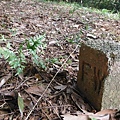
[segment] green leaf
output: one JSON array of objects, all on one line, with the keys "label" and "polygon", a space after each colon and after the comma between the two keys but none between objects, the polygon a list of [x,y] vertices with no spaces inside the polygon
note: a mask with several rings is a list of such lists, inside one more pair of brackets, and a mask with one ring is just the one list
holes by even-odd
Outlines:
[{"label": "green leaf", "polygon": [[23,99],[20,94],[19,92],[18,94],[18,105],[21,116],[22,119],[23,117],[24,106],[24,102]]},{"label": "green leaf", "polygon": [[11,44],[8,42],[6,46],[8,49],[12,49]]},{"label": "green leaf", "polygon": [[[3,56],[5,60],[10,63],[11,68],[15,69],[17,73],[15,74],[17,75],[23,73],[24,67],[25,69],[25,65],[24,63],[28,62],[26,61],[26,57],[23,51],[23,46],[25,45],[26,48],[27,46],[28,53],[32,56],[30,56],[32,60],[32,63],[43,68],[45,68],[45,63],[42,59],[41,60],[39,55],[42,54],[40,55],[44,54],[44,49],[45,49],[47,44],[45,44],[44,38],[46,37],[43,35],[39,35],[37,36],[36,36],[27,40],[21,44],[20,45],[18,50],[17,51],[13,51],[13,49],[11,43],[7,42],[6,43],[6,47],[0,47],[0,55],[1,59]],[[5,40],[4,36],[1,35],[2,40]]]},{"label": "green leaf", "polygon": [[24,70],[25,66],[22,66],[22,65],[16,69],[17,71],[16,75],[18,75],[22,73],[23,73],[23,68]]},{"label": "green leaf", "polygon": [[98,120],[95,118],[91,118],[91,120]]},{"label": "green leaf", "polygon": [[0,34],[1,38],[0,37],[0,41],[7,41],[5,37],[5,36]]}]

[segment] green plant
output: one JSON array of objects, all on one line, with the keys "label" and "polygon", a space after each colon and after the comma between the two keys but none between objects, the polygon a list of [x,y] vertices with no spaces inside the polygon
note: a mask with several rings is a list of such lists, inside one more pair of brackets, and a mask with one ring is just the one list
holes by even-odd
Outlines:
[{"label": "green plant", "polygon": [[70,43],[75,43],[74,40],[75,39],[67,38],[65,39]]},{"label": "green plant", "polygon": [[12,68],[17,70],[17,74],[19,74],[23,71],[24,67],[23,63],[25,63],[25,57],[22,53],[18,54],[18,56],[11,50],[10,49],[8,46],[9,42],[6,47],[0,47],[0,54],[2,54],[1,57],[3,54],[4,59],[7,60],[7,63],[8,61],[11,67]]},{"label": "green plant", "polygon": [[0,57],[4,57],[4,58],[8,63],[9,61],[9,63],[11,67],[12,68],[17,70],[17,74],[19,74],[23,71],[24,67],[22,64],[25,63],[25,57],[22,52],[21,50],[21,46],[20,49],[18,51],[18,55],[16,55],[14,51],[13,51],[10,43],[6,41],[8,40],[3,36],[5,35],[1,35],[1,37],[0,41],[2,41],[6,42],[6,46],[4,47],[0,47]]},{"label": "green plant", "polygon": [[58,58],[53,58],[48,61],[53,64],[55,63],[59,63],[59,62]]},{"label": "green plant", "polygon": [[4,35],[0,35],[1,36],[0,41],[6,41],[6,39]]},{"label": "green plant", "polygon": [[91,118],[91,120],[98,120],[95,118]]},{"label": "green plant", "polygon": [[74,9],[73,7],[70,11],[69,9],[69,14],[72,14],[73,16],[73,14],[76,10],[75,6]]},{"label": "green plant", "polygon": [[43,60],[37,55],[39,54],[40,55],[44,54],[44,48],[46,48],[46,44],[44,42],[44,36],[42,36],[38,35],[40,36],[36,36],[32,38],[31,37],[28,41],[27,39],[26,42],[25,41],[28,51],[31,55],[32,60],[33,64],[34,64],[43,68],[44,70],[45,68],[45,62],[43,62]]},{"label": "green plant", "polygon": [[[23,51],[24,51],[24,48],[26,48],[28,52],[29,55],[31,55],[31,57],[33,64],[34,64],[43,68],[45,68],[45,66],[44,62],[40,58],[37,53],[39,50],[39,54],[43,54],[44,50],[44,49],[46,46],[47,45],[43,42],[44,36],[38,35],[40,36],[36,36],[27,40],[21,44],[20,44],[19,48],[15,51],[12,50],[14,49],[10,46],[12,46],[10,42],[7,42],[5,47],[0,47],[0,57],[2,57],[10,64],[11,68],[16,69],[16,73],[17,71],[16,75],[17,75],[23,72],[23,71],[25,67],[26,59],[25,55]],[[3,35],[1,35],[1,39],[0,40],[3,41],[7,41]]]},{"label": "green plant", "polygon": [[13,28],[8,30],[12,33],[12,36],[15,36],[17,33],[17,29]]}]

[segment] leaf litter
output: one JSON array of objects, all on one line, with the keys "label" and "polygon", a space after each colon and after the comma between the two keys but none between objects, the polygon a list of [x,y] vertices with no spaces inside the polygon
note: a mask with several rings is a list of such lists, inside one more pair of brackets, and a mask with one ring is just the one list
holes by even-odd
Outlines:
[{"label": "leaf litter", "polygon": [[[0,34],[4,36],[12,45],[13,50],[19,47],[20,43],[24,42],[28,38],[33,37],[37,35],[45,34],[46,38],[46,41],[48,45],[45,52],[42,56],[44,59],[53,60],[53,58],[56,58],[56,62],[50,61],[47,67],[47,70],[45,71],[31,64],[27,64],[25,69],[23,75],[15,76],[15,71],[11,69],[9,65],[1,57],[0,62],[0,120],[12,119],[35,120],[60,120],[69,120],[67,119],[74,120],[120,120],[120,111],[111,109],[103,110],[98,112],[81,96],[77,90],[76,86],[77,74],[79,65],[78,61],[79,47],[76,47],[80,40],[84,40],[87,38],[95,39],[99,38],[103,40],[108,39],[118,41],[120,40],[120,21],[110,19],[106,18],[101,15],[96,13],[92,13],[81,9],[76,9],[72,14],[71,10],[74,8],[58,4],[47,2],[42,2],[27,0],[18,1],[20,0],[6,1],[4,0],[0,2]],[[4,46],[5,41],[0,42],[1,46]],[[65,60],[69,57],[68,61]],[[30,61],[29,58],[28,56],[28,61]]]}]

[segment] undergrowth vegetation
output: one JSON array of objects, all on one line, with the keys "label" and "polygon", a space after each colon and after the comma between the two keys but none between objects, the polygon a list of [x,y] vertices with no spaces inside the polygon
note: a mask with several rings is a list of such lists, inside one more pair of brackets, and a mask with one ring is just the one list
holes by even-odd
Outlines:
[{"label": "undergrowth vegetation", "polygon": [[120,10],[120,1],[118,0],[83,0],[82,3],[83,6],[92,7],[100,9],[107,9],[115,12],[119,12]]},{"label": "undergrowth vegetation", "polygon": [[6,44],[5,45],[4,47],[0,47],[0,58],[3,58],[10,64],[11,68],[15,69],[17,73],[15,74],[17,75],[22,73],[25,67],[25,65],[27,62],[26,57],[30,57],[31,59],[30,63],[31,61],[33,64],[42,68],[45,69],[45,64],[40,56],[41,55],[44,53],[44,50],[46,46],[44,39],[44,35],[35,36],[35,37],[25,40],[25,42],[21,43],[19,47],[15,51],[12,47],[12,45],[8,40],[7,42],[7,38],[6,40],[2,34],[1,37],[0,41],[2,41]]},{"label": "undergrowth vegetation", "polygon": [[[116,6],[114,3],[113,7],[109,7],[109,8],[107,7],[107,3],[104,4],[103,1],[100,6],[102,7],[98,7],[96,6],[97,2],[95,4],[95,1],[92,2],[92,6],[89,2],[91,1],[89,1],[85,3],[84,2],[86,1],[81,2],[83,3],[76,1],[59,1],[55,0],[51,2],[53,3],[51,4],[56,3],[57,3],[57,4],[71,7],[71,10],[68,12],[71,14],[73,14],[76,10],[81,9],[85,11],[95,12],[99,14],[101,14],[113,19],[118,19],[120,18],[120,3],[117,3],[117,7],[118,5],[119,7],[118,9],[114,7]],[[50,2],[52,0],[45,0]],[[109,1],[108,0],[108,3],[111,4],[113,3],[109,3]],[[111,5],[108,5],[108,7],[109,6]],[[103,3],[104,5],[102,5]]]},{"label": "undergrowth vegetation", "polygon": [[100,9],[106,9],[116,12],[120,12],[120,0],[51,0],[53,1],[62,2],[62,1],[71,3],[75,3],[75,2],[81,6],[88,7],[90,7]]}]

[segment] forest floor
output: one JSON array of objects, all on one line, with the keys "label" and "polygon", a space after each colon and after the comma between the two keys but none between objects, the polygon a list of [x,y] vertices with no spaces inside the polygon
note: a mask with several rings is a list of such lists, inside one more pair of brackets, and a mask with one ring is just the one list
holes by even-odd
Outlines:
[{"label": "forest floor", "polygon": [[[93,12],[88,11],[88,10],[68,5],[64,5],[50,2],[43,2],[32,0],[4,0],[0,2],[0,32],[1,36],[0,45],[5,47],[7,42],[11,43],[11,50],[16,53],[21,43],[23,43],[25,40],[38,35],[45,35],[45,41],[46,47],[41,54],[40,52],[39,57],[43,60],[42,62],[46,64],[45,70],[42,69],[33,65],[29,56],[25,48],[22,53],[25,53],[28,62],[22,75],[15,75],[16,71],[12,69],[6,61],[2,58],[0,58],[0,116],[0,120],[17,120],[21,119],[26,120],[47,120],[45,119],[54,120],[71,120],[86,120],[90,119],[95,120],[117,120],[112,116],[117,112],[114,110],[105,110],[98,114],[99,113],[94,114],[95,110],[90,104],[83,100],[76,88],[77,74],[79,67],[79,42],[90,38],[95,39],[120,41],[120,20],[116,20],[104,15]],[[22,100],[24,101],[24,112],[20,107],[23,105]]]}]

